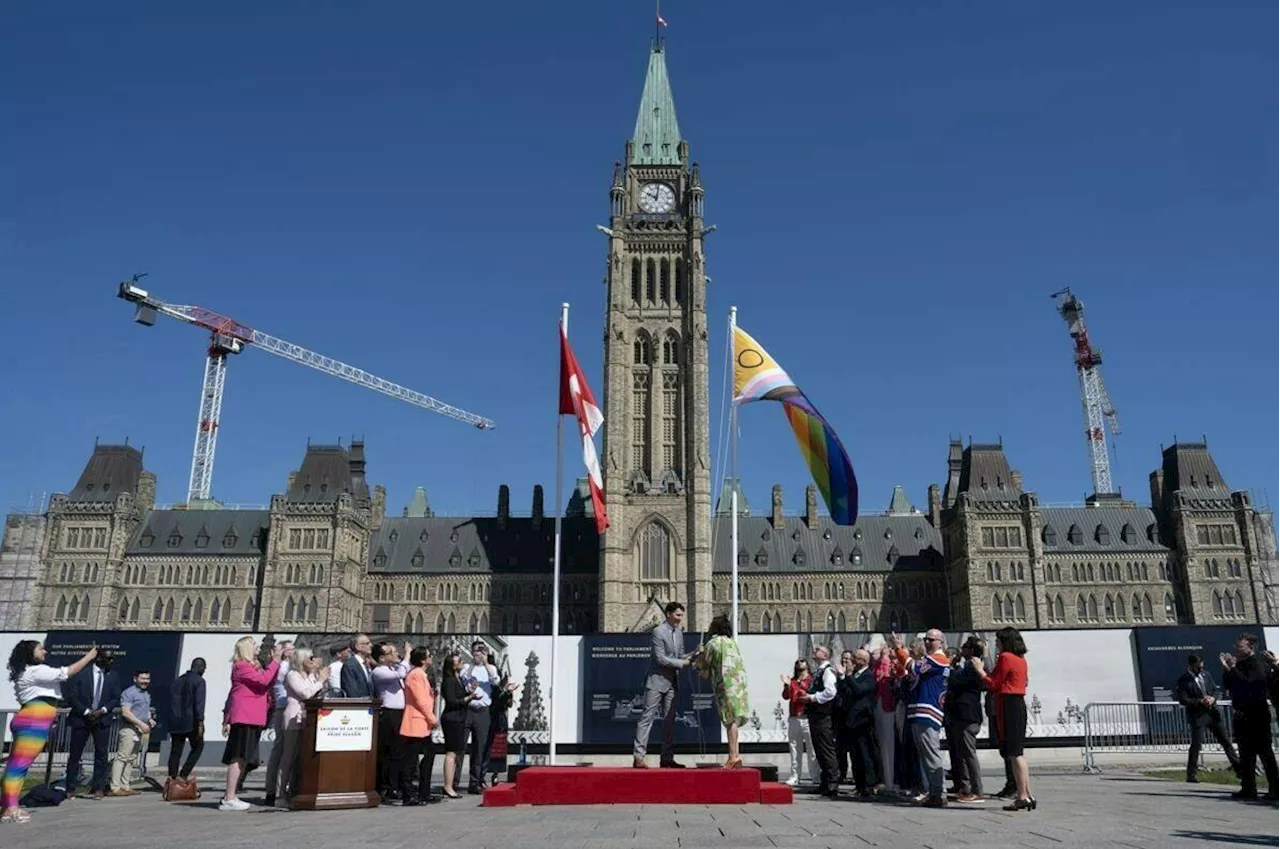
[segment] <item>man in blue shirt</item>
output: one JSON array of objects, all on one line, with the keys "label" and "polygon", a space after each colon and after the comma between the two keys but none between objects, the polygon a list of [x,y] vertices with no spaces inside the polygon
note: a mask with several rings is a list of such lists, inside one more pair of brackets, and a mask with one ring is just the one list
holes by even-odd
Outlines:
[{"label": "man in blue shirt", "polygon": [[115,797],[137,795],[139,791],[132,790],[133,770],[139,751],[144,751],[149,742],[149,733],[156,724],[152,716],[151,699],[149,691],[150,674],[147,669],[135,671],[133,685],[125,690],[120,698],[122,727],[119,734],[118,747],[112,767],[109,795]]}]

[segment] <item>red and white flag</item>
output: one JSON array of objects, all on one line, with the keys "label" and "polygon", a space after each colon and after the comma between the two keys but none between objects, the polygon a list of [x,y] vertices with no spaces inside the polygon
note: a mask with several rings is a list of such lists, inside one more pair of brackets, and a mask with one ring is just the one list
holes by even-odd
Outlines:
[{"label": "red and white flag", "polygon": [[659,14],[658,14],[656,18],[657,24],[665,28],[668,25],[664,18]]},{"label": "red and white flag", "polygon": [[560,400],[559,411],[561,415],[574,415],[578,421],[583,445],[583,460],[587,469],[593,509],[598,532],[603,533],[609,524],[604,501],[602,474],[593,438],[604,422],[603,415],[587,383],[586,378],[569,344],[562,324],[560,328],[561,359]]}]

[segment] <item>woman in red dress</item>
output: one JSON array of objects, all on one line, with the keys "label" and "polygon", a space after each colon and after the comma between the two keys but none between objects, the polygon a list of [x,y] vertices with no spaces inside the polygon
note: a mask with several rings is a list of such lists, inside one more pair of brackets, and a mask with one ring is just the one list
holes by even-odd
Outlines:
[{"label": "woman in red dress", "polygon": [[1034,810],[1037,803],[1031,792],[1028,767],[1024,755],[1027,715],[1025,699],[1028,679],[1028,669],[1025,657],[1027,650],[1024,640],[1017,629],[1007,626],[996,633],[996,641],[999,652],[996,665],[990,674],[986,673],[981,658],[974,657],[974,666],[986,685],[996,696],[996,722],[1001,754],[1011,762],[1017,790],[1014,802],[1004,808],[1009,811]]}]

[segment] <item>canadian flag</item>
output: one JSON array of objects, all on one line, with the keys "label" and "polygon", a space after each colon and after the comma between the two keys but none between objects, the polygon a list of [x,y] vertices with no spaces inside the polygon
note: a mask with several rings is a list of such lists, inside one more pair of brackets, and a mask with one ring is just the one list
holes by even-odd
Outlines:
[{"label": "canadian flag", "polygon": [[602,474],[593,438],[604,422],[602,413],[587,383],[586,378],[570,346],[562,324],[560,328],[561,356],[561,369],[559,414],[564,415],[574,415],[578,422],[583,445],[583,458],[588,474],[591,498],[598,532],[603,533],[609,524],[604,501]]},{"label": "canadian flag", "polygon": [[659,14],[656,17],[657,24],[665,28],[668,25],[664,18]]}]

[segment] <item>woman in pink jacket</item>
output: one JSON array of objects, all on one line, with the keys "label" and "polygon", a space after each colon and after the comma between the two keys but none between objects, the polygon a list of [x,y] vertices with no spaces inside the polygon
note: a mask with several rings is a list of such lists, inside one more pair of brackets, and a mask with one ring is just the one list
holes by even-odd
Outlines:
[{"label": "woman in pink jacket", "polygon": [[236,641],[231,674],[231,687],[225,708],[224,723],[229,729],[222,761],[228,767],[225,792],[218,810],[229,811],[241,811],[249,809],[249,804],[237,798],[237,784],[246,767],[253,770],[259,762],[258,748],[261,732],[266,725],[272,684],[277,674],[281,653],[281,644],[277,643],[273,648],[271,661],[264,669],[257,657],[258,646],[252,636],[245,636]]}]

